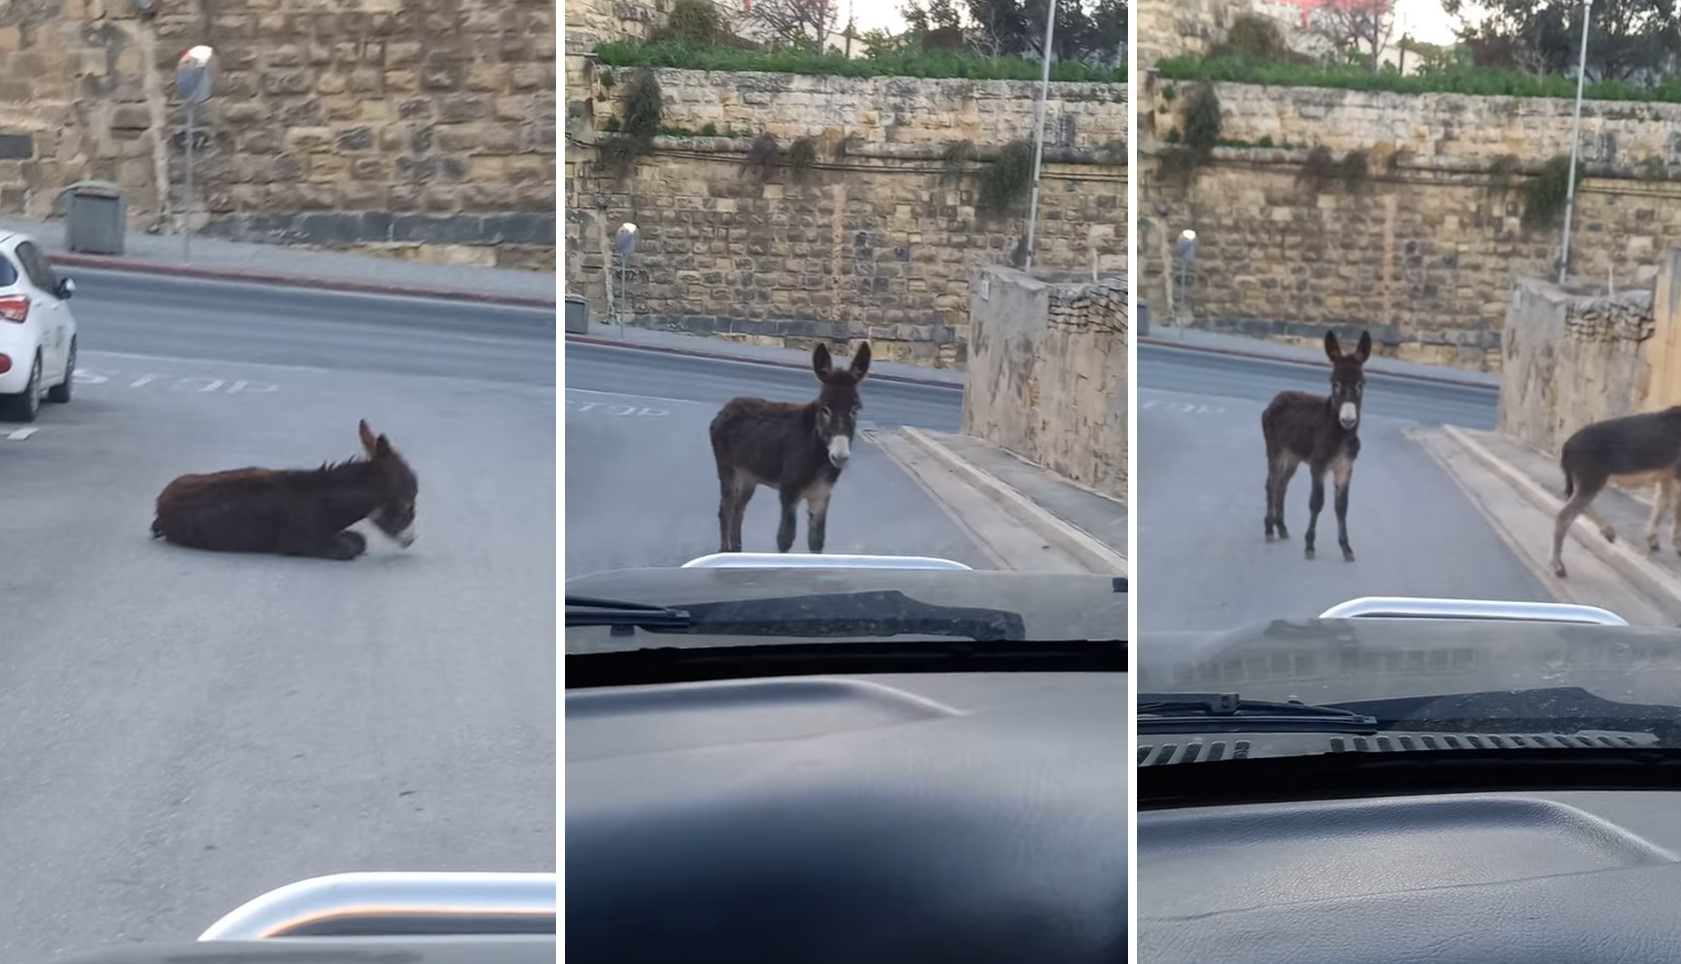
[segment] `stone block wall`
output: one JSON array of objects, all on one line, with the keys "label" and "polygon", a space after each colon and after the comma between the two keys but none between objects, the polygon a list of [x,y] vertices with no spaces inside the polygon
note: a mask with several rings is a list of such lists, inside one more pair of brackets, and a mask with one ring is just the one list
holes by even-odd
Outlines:
[{"label": "stone block wall", "polygon": [[[617,308],[617,264],[610,249],[613,232],[626,219],[641,229],[627,292],[634,323],[804,349],[814,341],[868,338],[880,358],[951,368],[964,364],[970,275],[978,265],[1008,261],[1023,237],[1025,218],[1018,213],[989,222],[975,212],[976,176],[986,158],[1010,139],[1031,137],[1035,83],[657,71],[665,97],[664,126],[691,134],[710,127],[720,135],[659,137],[629,177],[616,178],[595,162],[595,144],[628,84],[627,72],[616,72],[610,88],[593,67],[594,89],[587,111],[569,117],[566,230],[568,291],[586,296],[597,318]],[[1102,277],[1124,270],[1126,254],[1126,88],[1122,84],[1052,84],[1037,240],[1037,264]],[[818,139],[818,159],[805,177],[783,168],[762,181],[745,173],[742,162],[753,137],[769,131],[786,147],[798,136]],[[968,140],[977,154],[954,183],[945,156],[948,145]]]},{"label": "stone block wall", "polygon": [[990,442],[1116,499],[1126,498],[1128,339],[1126,280],[1117,276],[1095,282],[1048,279],[1006,267],[990,266],[975,271],[970,297],[970,358],[964,394],[962,431]]},{"label": "stone block wall", "polygon": [[[1217,83],[1223,118],[1222,138],[1264,147],[1217,148],[1211,160],[1187,178],[1163,166],[1188,86],[1150,77],[1141,116],[1140,297],[1157,308],[1159,323],[1188,323],[1208,328],[1289,340],[1321,337],[1326,325],[1371,327],[1383,354],[1495,371],[1508,314],[1508,293],[1517,279],[1554,273],[1562,228],[1524,229],[1522,187],[1548,158],[1569,152],[1570,100],[1381,93]],[[1583,106],[1582,160],[1588,178],[1579,186],[1572,244],[1573,277],[1623,287],[1651,283],[1667,242],[1681,227],[1681,105],[1589,102]],[[1339,161],[1350,151],[1368,152],[1365,180],[1316,186],[1302,175],[1307,153],[1315,144],[1327,147]],[[1172,242],[1185,227],[1198,231],[1199,251],[1186,298],[1180,299]]]},{"label": "stone block wall", "polygon": [[[162,3],[154,17],[141,17],[126,0],[21,0],[0,7],[0,215],[51,216],[59,189],[84,177],[115,181],[129,192],[131,229],[170,230],[183,213],[208,236],[339,249],[430,261],[555,270],[555,9],[547,0],[222,0],[214,5]],[[218,49],[221,69],[215,98],[200,111],[196,200],[185,196],[183,109],[173,96],[175,61],[186,48],[203,42]]]}]

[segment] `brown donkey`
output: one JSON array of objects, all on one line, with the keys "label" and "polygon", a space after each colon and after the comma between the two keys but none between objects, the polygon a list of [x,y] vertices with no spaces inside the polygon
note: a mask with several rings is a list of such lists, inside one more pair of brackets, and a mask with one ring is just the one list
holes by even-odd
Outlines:
[{"label": "brown donkey", "polygon": [[1353,466],[1361,448],[1358,432],[1365,379],[1363,367],[1371,352],[1370,332],[1363,332],[1353,355],[1343,355],[1334,331],[1327,331],[1324,344],[1331,366],[1331,392],[1329,397],[1294,391],[1279,392],[1264,411],[1261,418],[1268,464],[1265,528],[1267,540],[1288,539],[1283,512],[1286,489],[1300,462],[1307,461],[1312,477],[1309,525],[1304,537],[1305,557],[1314,558],[1317,521],[1324,504],[1323,476],[1330,470],[1335,487],[1335,511],[1338,527],[1338,542],[1346,561],[1355,561],[1347,534],[1346,515]]},{"label": "brown donkey", "polygon": [[1563,579],[1567,574],[1561,556],[1565,534],[1578,515],[1586,514],[1609,542],[1615,539],[1615,529],[1593,508],[1592,502],[1609,483],[1628,489],[1655,483],[1654,503],[1644,532],[1649,550],[1658,550],[1658,526],[1666,505],[1674,512],[1672,539],[1677,551],[1681,551],[1681,488],[1676,484],[1681,475],[1681,406],[1662,411],[1614,418],[1587,425],[1570,436],[1562,447],[1560,461],[1565,477],[1566,502],[1555,517],[1551,562],[1555,575]]},{"label": "brown donkey", "polygon": [[222,552],[272,553],[348,561],[366,552],[366,539],[348,527],[365,518],[405,548],[413,543],[417,477],[384,435],[375,436],[365,421],[359,423],[360,439],[367,458],[305,470],[275,470],[251,467],[206,474],[186,474],[172,481],[158,496],[151,536],[182,546]]},{"label": "brown donkey", "polygon": [[822,553],[825,539],[826,517],[832,491],[849,457],[861,403],[857,387],[867,374],[872,354],[868,342],[860,345],[848,370],[833,369],[828,348],[818,343],[811,358],[820,386],[816,400],[803,404],[773,402],[759,398],[737,397],[726,404],[710,423],[710,436],[720,484],[719,520],[721,552],[742,552],[742,524],[746,507],[759,484],[779,491],[782,515],[777,536],[778,551],[788,553],[795,539],[797,504],[803,499],[808,509],[808,545],[812,553]]}]

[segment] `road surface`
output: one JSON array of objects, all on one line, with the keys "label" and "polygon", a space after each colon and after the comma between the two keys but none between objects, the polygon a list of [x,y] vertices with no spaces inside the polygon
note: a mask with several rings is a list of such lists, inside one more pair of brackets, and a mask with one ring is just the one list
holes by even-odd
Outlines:
[{"label": "road surface", "polygon": [[1365,595],[1432,595],[1553,601],[1429,454],[1401,434],[1408,425],[1456,424],[1474,428],[1492,428],[1497,396],[1490,391],[1368,374],[1361,435],[1363,444],[1351,488],[1348,533],[1358,561],[1346,564],[1338,551],[1330,482],[1318,530],[1318,559],[1304,560],[1301,538],[1307,527],[1310,484],[1306,469],[1299,470],[1288,491],[1285,516],[1292,538],[1268,545],[1263,530],[1265,462],[1259,417],[1267,402],[1280,390],[1328,391],[1329,369],[1140,345],[1139,356],[1138,524],[1140,630],[1217,630],[1272,618],[1312,616],[1343,600]]},{"label": "road surface", "polygon": [[[809,371],[575,343],[565,345],[567,577],[616,568],[674,565],[718,550],[718,484],[706,428],[720,406],[736,395],[750,394],[785,401],[808,401],[816,395],[816,378]],[[992,568],[985,556],[920,486],[875,446],[860,439],[831,504],[825,552],[902,553],[943,556],[980,568]],[[907,425],[955,432],[961,419],[961,389],[864,380],[862,423],[885,430]],[[779,505],[776,493],[762,487],[751,502],[742,528],[747,551],[774,551]],[[805,552],[805,521],[801,511],[794,552]]]},{"label": "road surface", "polygon": [[[69,271],[80,287],[72,304],[82,329],[81,373],[70,405],[47,405],[33,428],[0,422],[0,698],[0,923],[0,960],[25,962],[112,942],[192,939],[222,913],[266,889],[307,876],[355,869],[553,870],[555,838],[554,321],[547,313]],[[310,467],[356,454],[358,418],[387,433],[420,478],[418,541],[407,553],[372,535],[369,556],[349,563],[196,553],[149,539],[154,494],[176,474],[249,465]]]}]

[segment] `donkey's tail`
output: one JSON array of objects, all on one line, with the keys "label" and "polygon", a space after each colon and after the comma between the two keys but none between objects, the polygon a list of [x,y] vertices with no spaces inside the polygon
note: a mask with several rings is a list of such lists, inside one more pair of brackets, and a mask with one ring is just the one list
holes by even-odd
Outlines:
[{"label": "donkey's tail", "polygon": [[1561,464],[1565,476],[1564,497],[1568,500],[1573,496],[1575,487],[1572,473],[1565,467]]}]

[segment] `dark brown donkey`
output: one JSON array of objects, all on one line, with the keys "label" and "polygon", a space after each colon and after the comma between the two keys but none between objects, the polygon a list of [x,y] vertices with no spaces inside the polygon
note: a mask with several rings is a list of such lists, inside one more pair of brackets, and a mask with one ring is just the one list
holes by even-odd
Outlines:
[{"label": "dark brown donkey", "polygon": [[1609,542],[1615,540],[1615,530],[1593,507],[1592,502],[1609,483],[1628,489],[1656,483],[1657,489],[1645,533],[1648,548],[1655,552],[1658,546],[1657,528],[1667,503],[1676,511],[1672,540],[1681,552],[1681,508],[1676,483],[1681,474],[1681,406],[1662,411],[1614,418],[1587,425],[1569,437],[1562,448],[1560,461],[1565,477],[1565,495],[1567,499],[1555,518],[1551,562],[1555,575],[1563,579],[1567,574],[1560,555],[1566,533],[1578,515],[1586,514]]},{"label": "dark brown donkey", "polygon": [[1264,411],[1261,419],[1268,461],[1265,528],[1267,540],[1288,538],[1283,511],[1287,487],[1301,461],[1307,461],[1312,477],[1309,525],[1304,537],[1305,556],[1314,558],[1317,521],[1324,504],[1323,476],[1330,470],[1335,487],[1335,511],[1338,527],[1338,542],[1346,561],[1355,561],[1347,534],[1346,515],[1352,470],[1361,447],[1358,432],[1365,379],[1362,367],[1371,354],[1370,332],[1363,332],[1353,355],[1344,355],[1334,332],[1327,331],[1324,348],[1332,365],[1329,397],[1294,391],[1279,392]]},{"label": "dark brown donkey", "polygon": [[273,553],[348,561],[366,552],[366,539],[348,527],[365,518],[405,548],[413,543],[417,477],[383,434],[376,437],[364,420],[358,430],[366,458],[304,470],[275,470],[253,467],[206,474],[186,474],[172,481],[158,496],[151,536],[187,547],[224,552]]},{"label": "dark brown donkey", "polygon": [[813,351],[813,368],[820,383],[817,399],[802,405],[741,396],[728,402],[710,423],[710,435],[721,490],[719,512],[721,552],[742,552],[742,524],[747,505],[759,484],[779,491],[782,518],[776,535],[779,552],[789,552],[795,539],[797,504],[803,499],[808,509],[808,545],[812,553],[822,553],[830,495],[849,457],[861,403],[857,387],[867,374],[871,356],[869,343],[860,345],[848,370],[833,369],[828,349],[819,343]]}]

